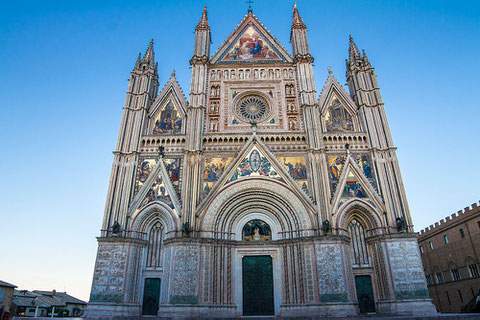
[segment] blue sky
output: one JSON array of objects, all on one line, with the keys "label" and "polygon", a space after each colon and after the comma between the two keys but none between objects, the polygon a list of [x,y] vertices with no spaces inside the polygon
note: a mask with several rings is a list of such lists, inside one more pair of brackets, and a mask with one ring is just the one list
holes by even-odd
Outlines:
[{"label": "blue sky", "polygon": [[[194,28],[206,3],[213,37],[212,55],[242,19],[248,6],[242,1],[4,1],[0,2],[0,64],[2,72],[0,91],[0,141],[2,146],[0,196],[0,224],[5,245],[0,258],[0,279],[13,283],[21,288],[65,290],[83,299],[88,299],[96,251],[96,238],[100,228],[111,167],[129,75],[139,51],[143,53],[153,37],[162,87],[174,68],[181,86],[188,97],[190,78],[189,60],[193,52]],[[480,49],[480,4],[476,1],[298,1],[299,11],[309,29],[310,50],[315,59],[314,75],[319,94],[327,77],[329,65],[340,82],[345,83],[345,60],[348,48],[348,35],[352,34],[360,50],[365,49],[376,71],[398,155],[413,219],[418,230],[480,199],[478,160],[480,155],[478,122],[480,118],[478,53]],[[253,3],[254,12],[264,24],[291,53],[289,41],[293,1],[261,1]]]}]

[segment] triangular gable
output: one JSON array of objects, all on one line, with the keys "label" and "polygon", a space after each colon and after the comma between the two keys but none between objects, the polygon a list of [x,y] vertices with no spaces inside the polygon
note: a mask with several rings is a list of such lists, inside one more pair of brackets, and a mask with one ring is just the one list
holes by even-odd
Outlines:
[{"label": "triangular gable", "polygon": [[[330,74],[323,89],[319,99],[320,112],[323,130],[327,132],[344,131],[346,132],[359,130],[359,124],[357,115],[357,109],[356,105],[345,90],[336,79],[333,75]],[[341,108],[345,111],[340,110],[340,121],[338,121],[338,115],[331,115],[331,107]]]},{"label": "triangular gable", "polygon": [[251,177],[264,177],[274,179],[283,182],[291,187],[299,197],[303,198],[313,211],[314,209],[312,201],[308,195],[294,179],[290,175],[286,170],[283,164],[279,162],[277,158],[269,151],[267,146],[254,134],[245,145],[234,160],[232,160],[218,181],[213,187],[206,198],[202,202],[199,208],[200,212],[204,203],[208,203],[209,199],[216,196],[220,189],[227,184]]},{"label": "triangular gable", "polygon": [[148,134],[181,134],[185,132],[185,123],[187,103],[186,99],[180,86],[175,77],[175,72],[173,72],[171,77],[160,93],[152,104],[149,111],[149,125]]},{"label": "triangular gable", "polygon": [[170,84],[167,88],[169,90],[162,90],[163,95],[157,97],[156,101],[152,104],[152,108],[149,114],[149,127],[148,134],[181,134],[185,131],[184,127],[186,122],[185,119],[186,114],[185,110],[186,106],[182,106],[182,95],[180,95],[174,85]]},{"label": "triangular gable", "polygon": [[293,60],[286,50],[278,42],[253,14],[247,14],[241,23],[237,27],[214,55],[211,60],[211,64],[220,63],[260,63],[283,62],[293,62]]},{"label": "triangular gable", "polygon": [[361,170],[353,157],[349,154],[346,159],[339,181],[339,182],[332,200],[331,207],[333,213],[334,211],[345,203],[352,199],[360,199],[368,202],[379,208],[383,209],[384,205],[381,199]]},{"label": "triangular gable", "polygon": [[150,117],[157,112],[159,107],[164,105],[166,100],[169,98],[174,98],[176,103],[180,107],[180,111],[184,117],[185,116],[188,103],[182,89],[179,84],[175,77],[175,71],[173,71],[171,76],[168,82],[164,86],[151,106],[149,112]]},{"label": "triangular gable", "polygon": [[336,95],[341,101],[344,106],[347,107],[352,114],[356,113],[357,107],[354,101],[350,97],[344,88],[332,74],[330,74],[327,79],[325,84],[322,89],[319,99],[319,103],[321,114],[323,115],[326,108],[331,100],[332,93],[335,93]]},{"label": "triangular gable", "polygon": [[160,157],[157,161],[157,165],[140,188],[139,189],[130,206],[129,210],[129,214],[133,213],[133,211],[153,202],[159,202],[168,205],[172,210],[180,212],[181,206],[176,193],[175,187],[174,187],[164,164],[163,157]]}]

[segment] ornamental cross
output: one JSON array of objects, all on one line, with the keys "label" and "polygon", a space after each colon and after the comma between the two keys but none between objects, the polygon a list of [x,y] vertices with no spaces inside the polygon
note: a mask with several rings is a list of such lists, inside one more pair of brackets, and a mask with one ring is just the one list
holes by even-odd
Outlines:
[{"label": "ornamental cross", "polygon": [[253,0],[248,0],[245,2],[249,4],[249,8],[248,9],[250,13],[252,10],[252,6],[251,5],[253,4]]}]

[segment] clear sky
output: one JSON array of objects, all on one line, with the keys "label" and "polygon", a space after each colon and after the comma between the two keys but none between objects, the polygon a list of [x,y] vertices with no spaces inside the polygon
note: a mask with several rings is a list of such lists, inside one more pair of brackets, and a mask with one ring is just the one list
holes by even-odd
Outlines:
[{"label": "clear sky", "polygon": [[[194,28],[206,3],[213,38],[212,55],[242,19],[249,6],[243,1],[118,1],[5,1],[0,1],[0,121],[1,156],[0,161],[0,225],[2,244],[0,259],[0,279],[15,284],[22,289],[50,289],[63,290],[88,301],[97,246],[95,237],[99,234],[113,156],[130,72],[140,51],[144,52],[150,40],[154,37],[161,87],[167,81],[173,68],[188,97],[190,71],[188,62],[193,52]],[[308,27],[311,53],[315,58],[314,76],[319,94],[326,79],[330,65],[340,83],[345,83],[345,60],[348,48],[348,35],[352,34],[360,50],[365,49],[376,71],[398,155],[412,215],[417,231],[479,200],[479,108],[480,1],[370,1],[298,1],[299,11]],[[293,2],[257,0],[253,6],[255,14],[291,53],[289,41]]]}]

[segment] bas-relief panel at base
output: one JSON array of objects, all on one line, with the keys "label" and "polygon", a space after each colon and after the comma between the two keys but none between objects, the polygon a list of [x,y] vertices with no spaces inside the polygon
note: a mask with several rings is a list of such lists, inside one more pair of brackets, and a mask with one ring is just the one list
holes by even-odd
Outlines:
[{"label": "bas-relief panel at base", "polygon": [[[124,283],[124,276],[126,265],[127,249],[125,246],[105,245],[100,245],[98,249],[97,258],[90,300],[92,302],[114,302],[119,303],[122,299]],[[115,264],[111,262],[115,260]]]},{"label": "bas-relief panel at base", "polygon": [[417,241],[409,239],[404,241],[394,241],[386,243],[392,268],[392,275],[395,286],[395,292],[396,298],[400,300],[413,299],[421,299],[428,298],[428,292],[425,280],[425,276],[419,253]]}]

